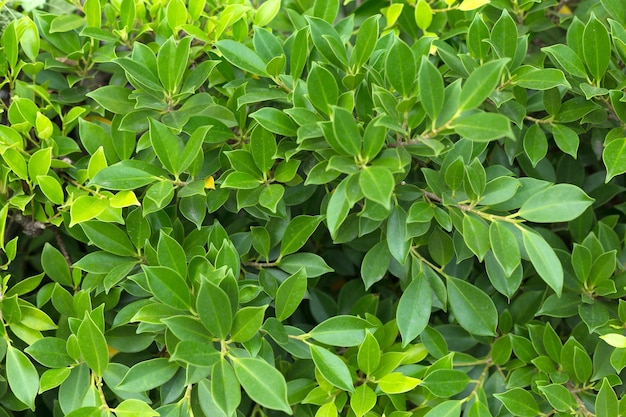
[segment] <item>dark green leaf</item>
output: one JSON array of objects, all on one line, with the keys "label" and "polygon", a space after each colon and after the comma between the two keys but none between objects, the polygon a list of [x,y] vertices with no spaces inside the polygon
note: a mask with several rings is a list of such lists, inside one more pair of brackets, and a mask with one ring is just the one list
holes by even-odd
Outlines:
[{"label": "dark green leaf", "polygon": [[430,286],[427,278],[422,272],[417,274],[401,295],[396,312],[396,319],[403,343],[404,348],[412,341],[421,334],[428,324],[430,318],[432,297]]},{"label": "dark green leaf", "polygon": [[477,287],[465,281],[451,277],[447,277],[447,289],[449,305],[459,324],[470,333],[475,335],[494,336],[498,320],[498,314],[494,304],[490,297]]}]

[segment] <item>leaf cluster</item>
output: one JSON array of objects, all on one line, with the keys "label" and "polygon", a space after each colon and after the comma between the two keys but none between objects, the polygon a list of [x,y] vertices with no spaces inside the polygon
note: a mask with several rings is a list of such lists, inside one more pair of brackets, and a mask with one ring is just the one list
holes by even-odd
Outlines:
[{"label": "leaf cluster", "polygon": [[0,35],[0,416],[234,416],[363,417],[626,416],[625,376],[626,358],[625,188],[626,158],[626,13],[620,1],[454,0],[352,0],[183,1],[89,1],[0,3],[6,20]]}]

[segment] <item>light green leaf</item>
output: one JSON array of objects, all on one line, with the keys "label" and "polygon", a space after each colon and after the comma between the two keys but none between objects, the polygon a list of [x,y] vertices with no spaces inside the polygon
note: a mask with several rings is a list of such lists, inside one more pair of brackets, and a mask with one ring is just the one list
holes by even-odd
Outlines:
[{"label": "light green leaf", "polygon": [[421,385],[426,387],[433,395],[442,398],[449,398],[461,392],[466,388],[470,381],[470,379],[468,375],[462,371],[450,369],[436,369],[425,377]]},{"label": "light green leaf", "polygon": [[357,361],[359,369],[368,375],[375,371],[379,364],[381,359],[381,350],[377,340],[368,329],[366,331],[365,338],[358,350]]},{"label": "light green leaf", "polygon": [[383,393],[388,394],[399,394],[407,392],[411,390],[422,382],[419,378],[410,377],[405,375],[400,372],[393,372],[384,376],[377,381],[380,389]]},{"label": "light green leaf", "polygon": [[216,405],[223,411],[226,416],[230,416],[234,414],[241,401],[241,388],[233,367],[223,358],[213,366],[211,374],[211,393]]},{"label": "light green leaf", "polygon": [[547,47],[543,47],[541,50],[549,56],[552,61],[560,65],[565,71],[567,73],[573,76],[586,79],[587,75],[583,61],[581,59],[572,48],[564,44],[556,44]]},{"label": "light green leaf", "polygon": [[553,137],[555,142],[559,148],[565,153],[570,155],[574,158],[576,158],[580,140],[578,134],[572,129],[568,127],[561,124],[552,124],[553,133]]},{"label": "light green leaf", "polygon": [[231,340],[242,343],[252,339],[258,332],[263,322],[265,311],[267,309],[267,305],[262,306],[247,306],[239,309],[234,316],[231,332]]},{"label": "light green leaf", "polygon": [[515,79],[515,84],[524,88],[536,90],[547,90],[558,86],[562,86],[568,88],[572,88],[566,79],[564,73],[558,69],[549,68],[547,69],[534,69],[524,73]]},{"label": "light green leaf", "polygon": [[504,137],[512,137],[512,133],[510,125],[510,121],[506,116],[495,113],[479,112],[455,121],[453,126],[456,133],[463,137],[475,142],[487,142]]},{"label": "light green leaf", "polygon": [[437,405],[424,415],[424,417],[460,417],[461,413],[461,407],[462,403],[458,400],[449,400],[441,403]]},{"label": "light green leaf", "polygon": [[108,200],[88,195],[82,195],[74,200],[70,208],[70,222],[69,227],[73,227],[76,224],[90,220],[98,216],[105,211],[109,204],[108,205]]},{"label": "light green leaf", "polygon": [[601,387],[596,398],[595,405],[596,417],[618,417],[619,413],[619,405],[617,395],[606,377],[602,381]]},{"label": "light green leaf", "polygon": [[493,221],[489,228],[489,237],[492,250],[495,258],[507,277],[510,277],[520,264],[521,260],[520,252],[517,240],[514,234],[498,221]]},{"label": "light green leaf", "polygon": [[362,417],[366,413],[372,409],[376,404],[377,398],[376,393],[366,384],[362,384],[356,388],[354,393],[350,396],[350,406],[356,417]]}]

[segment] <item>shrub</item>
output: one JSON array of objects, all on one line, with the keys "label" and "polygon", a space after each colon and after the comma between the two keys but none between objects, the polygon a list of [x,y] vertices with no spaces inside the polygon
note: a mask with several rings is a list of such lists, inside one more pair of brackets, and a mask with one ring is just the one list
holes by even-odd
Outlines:
[{"label": "shrub", "polygon": [[0,128],[0,228],[2,239],[0,415],[116,416],[335,416],[626,416],[623,377],[626,364],[625,235],[626,109],[626,13],[620,1],[462,0],[407,1],[271,0],[262,2],[91,0],[3,3],[0,66],[3,118]]}]

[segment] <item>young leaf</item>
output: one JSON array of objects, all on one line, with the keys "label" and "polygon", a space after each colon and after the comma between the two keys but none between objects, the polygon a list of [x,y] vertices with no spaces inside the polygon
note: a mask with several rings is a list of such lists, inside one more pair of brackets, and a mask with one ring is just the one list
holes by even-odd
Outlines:
[{"label": "young leaf", "polygon": [[553,132],[553,137],[555,142],[559,148],[565,153],[570,155],[576,159],[580,140],[577,133],[572,129],[561,124],[552,124]]},{"label": "young leaf", "polygon": [[241,385],[252,400],[263,406],[271,409],[283,411],[291,416],[292,411],[287,400],[287,386],[283,375],[275,368],[260,358],[231,358],[233,362],[235,373]]},{"label": "young leaf", "polygon": [[381,357],[381,350],[378,342],[374,336],[367,330],[366,331],[365,338],[358,350],[357,359],[358,366],[360,370],[369,375],[376,370],[380,363]]},{"label": "young leaf", "polygon": [[490,297],[477,287],[465,281],[452,277],[447,277],[447,290],[449,305],[454,315],[461,326],[470,333],[475,335],[490,336],[494,336],[498,320],[498,314],[494,304]]},{"label": "young leaf", "polygon": [[427,277],[422,273],[418,273],[404,291],[400,298],[396,312],[396,319],[403,343],[404,348],[412,341],[421,334],[428,324],[430,318],[432,297],[430,286]]},{"label": "young leaf", "polygon": [[307,281],[306,270],[301,267],[298,271],[284,281],[279,287],[276,293],[275,302],[276,317],[280,322],[286,319],[294,313],[301,302],[306,292],[307,286]]},{"label": "young leaf", "polygon": [[356,417],[361,417],[375,406],[377,401],[377,397],[375,392],[366,384],[362,384],[356,388],[354,393],[350,396],[350,407],[354,413]]}]

